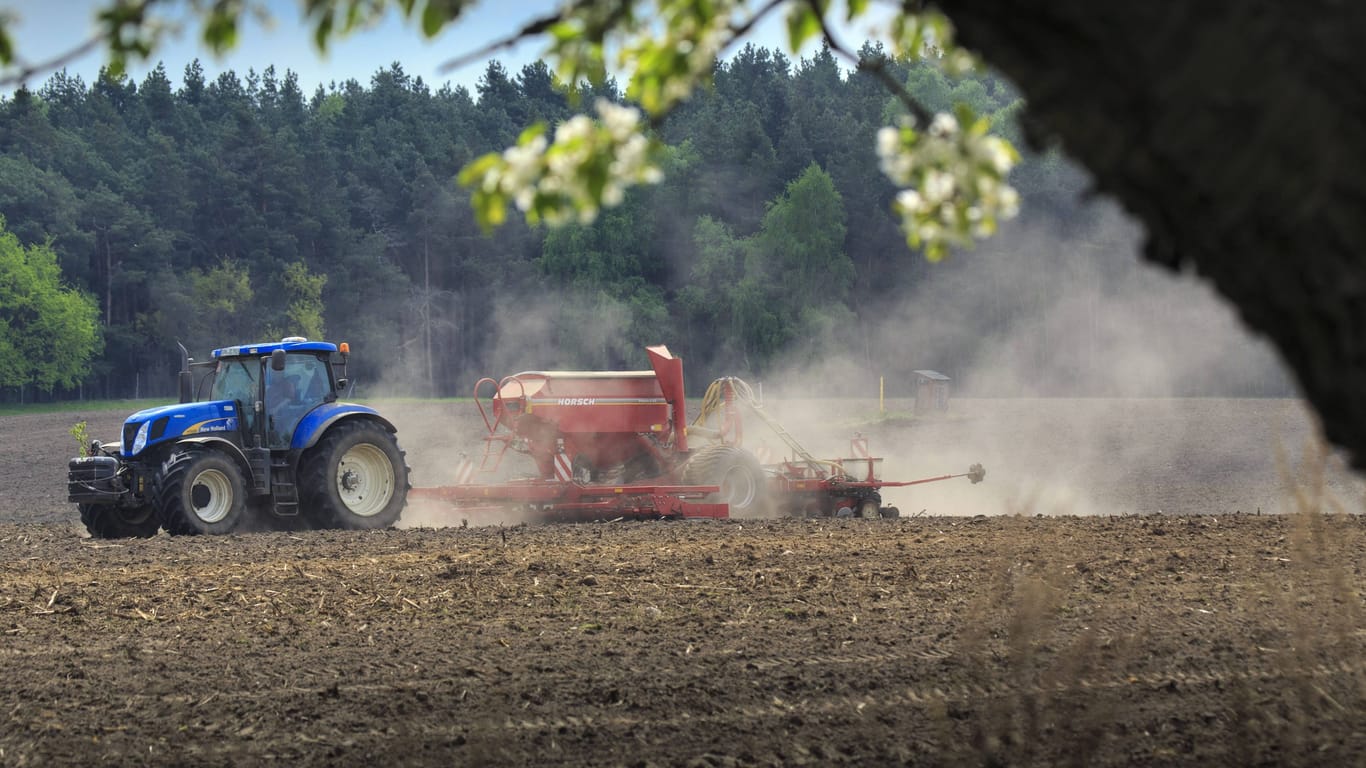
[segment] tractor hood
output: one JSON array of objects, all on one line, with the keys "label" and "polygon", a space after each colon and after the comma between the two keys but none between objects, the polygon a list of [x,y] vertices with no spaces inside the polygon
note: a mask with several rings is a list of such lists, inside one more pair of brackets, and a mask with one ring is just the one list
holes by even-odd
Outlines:
[{"label": "tractor hood", "polygon": [[177,404],[147,409],[134,413],[125,420],[122,433],[122,456],[131,458],[144,452],[148,448],[173,439],[195,434],[237,432],[239,426],[237,405],[235,401],[219,401]]}]

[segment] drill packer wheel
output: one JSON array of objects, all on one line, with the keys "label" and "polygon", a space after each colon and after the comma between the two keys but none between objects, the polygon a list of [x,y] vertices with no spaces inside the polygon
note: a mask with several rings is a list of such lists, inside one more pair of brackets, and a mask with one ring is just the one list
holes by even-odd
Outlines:
[{"label": "drill packer wheel", "polygon": [[976,463],[971,465],[967,474],[966,475],[972,484],[976,484],[982,482],[985,477],[985,470],[982,464]]},{"label": "drill packer wheel", "polygon": [[683,485],[715,485],[720,487],[720,491],[712,496],[711,501],[728,503],[732,514],[745,517],[758,517],[767,515],[769,511],[769,491],[767,479],[759,462],[752,453],[734,446],[718,444],[706,447],[696,452],[685,467],[682,477]]}]

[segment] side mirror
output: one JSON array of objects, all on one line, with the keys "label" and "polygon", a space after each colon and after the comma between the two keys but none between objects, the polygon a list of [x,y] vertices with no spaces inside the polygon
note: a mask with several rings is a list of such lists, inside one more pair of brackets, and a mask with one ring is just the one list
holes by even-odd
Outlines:
[{"label": "side mirror", "polygon": [[276,349],[271,353],[270,360],[271,369],[277,372],[284,371],[286,366],[286,352],[282,349]]}]

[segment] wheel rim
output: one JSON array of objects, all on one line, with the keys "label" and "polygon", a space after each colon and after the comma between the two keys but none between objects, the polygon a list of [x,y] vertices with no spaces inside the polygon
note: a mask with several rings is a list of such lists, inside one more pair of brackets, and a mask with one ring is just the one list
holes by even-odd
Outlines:
[{"label": "wheel rim", "polygon": [[208,469],[195,476],[191,490],[191,507],[194,515],[204,523],[211,524],[219,522],[228,516],[233,503],[233,498],[231,482],[225,473],[216,469]]},{"label": "wheel rim", "polygon": [[720,484],[721,494],[726,502],[730,505],[741,509],[746,508],[753,502],[757,492],[755,480],[751,474],[742,466],[734,466],[725,473]]},{"label": "wheel rim", "polygon": [[364,517],[371,517],[383,511],[392,497],[394,489],[394,470],[389,458],[379,447],[369,444],[355,445],[343,455],[337,466],[336,483],[339,498],[352,514]]}]

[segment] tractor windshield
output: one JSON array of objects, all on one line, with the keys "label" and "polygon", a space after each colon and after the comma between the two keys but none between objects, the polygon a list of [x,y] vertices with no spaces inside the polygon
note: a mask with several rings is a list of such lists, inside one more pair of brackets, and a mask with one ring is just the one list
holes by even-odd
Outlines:
[{"label": "tractor windshield", "polygon": [[258,360],[246,358],[227,358],[219,361],[212,388],[211,400],[234,400],[247,405],[255,402],[259,397],[258,380],[260,366]]}]

